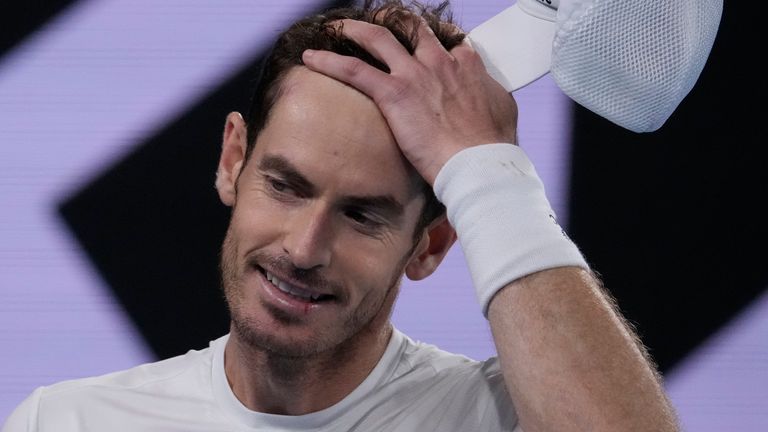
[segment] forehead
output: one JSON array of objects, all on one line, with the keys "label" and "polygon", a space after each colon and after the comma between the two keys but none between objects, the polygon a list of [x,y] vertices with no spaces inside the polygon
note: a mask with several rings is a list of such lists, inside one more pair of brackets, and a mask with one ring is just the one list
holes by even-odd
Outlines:
[{"label": "forehead", "polygon": [[400,151],[385,119],[373,101],[358,91],[342,83],[303,67],[293,67],[282,81],[280,91],[270,113],[268,121],[257,140],[253,156],[278,155],[288,160],[314,181],[332,182],[336,185],[355,189],[359,193],[381,193],[385,186],[388,193],[396,192],[404,197],[412,195],[415,173]]}]

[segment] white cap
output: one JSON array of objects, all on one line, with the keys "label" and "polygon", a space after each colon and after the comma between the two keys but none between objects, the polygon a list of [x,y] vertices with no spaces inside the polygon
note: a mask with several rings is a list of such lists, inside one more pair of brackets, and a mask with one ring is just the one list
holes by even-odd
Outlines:
[{"label": "white cap", "polygon": [[662,126],[697,81],[712,47],[722,13],[723,0],[518,0],[515,4],[469,32],[468,38],[483,60],[489,74],[508,91],[514,91],[537,79],[551,70],[554,80],[562,91],[577,103],[624,128],[637,132],[651,132]]}]

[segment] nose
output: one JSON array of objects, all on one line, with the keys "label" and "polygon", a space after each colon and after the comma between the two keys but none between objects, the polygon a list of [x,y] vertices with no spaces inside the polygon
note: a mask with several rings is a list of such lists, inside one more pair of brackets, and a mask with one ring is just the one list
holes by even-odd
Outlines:
[{"label": "nose", "polygon": [[318,267],[326,267],[330,265],[332,253],[332,227],[330,221],[329,213],[322,205],[323,204],[308,204],[293,211],[285,221],[285,229],[283,239],[283,248],[290,258],[295,267],[308,270]]}]

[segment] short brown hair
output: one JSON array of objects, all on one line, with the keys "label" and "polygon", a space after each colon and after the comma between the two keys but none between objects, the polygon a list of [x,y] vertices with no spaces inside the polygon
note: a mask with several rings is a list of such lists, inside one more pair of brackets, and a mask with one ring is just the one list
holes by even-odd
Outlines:
[{"label": "short brown hair", "polygon": [[[406,6],[401,0],[366,0],[364,6],[330,9],[318,15],[307,17],[296,22],[280,35],[262,64],[260,74],[253,93],[247,117],[247,136],[246,161],[251,154],[258,136],[266,125],[272,108],[279,97],[282,81],[292,67],[303,65],[302,54],[307,49],[331,51],[343,55],[356,57],[385,72],[389,72],[389,68],[351,40],[345,38],[334,22],[343,19],[351,19],[372,23],[387,27],[410,54],[414,53],[417,42],[417,20],[421,17],[426,21],[444,47],[449,50],[462,42],[465,36],[454,24],[447,0],[435,6],[428,6],[415,1]],[[413,237],[417,240],[423,229],[434,220],[444,214],[445,208],[436,198],[431,186],[414,171],[415,182],[426,200]]]}]

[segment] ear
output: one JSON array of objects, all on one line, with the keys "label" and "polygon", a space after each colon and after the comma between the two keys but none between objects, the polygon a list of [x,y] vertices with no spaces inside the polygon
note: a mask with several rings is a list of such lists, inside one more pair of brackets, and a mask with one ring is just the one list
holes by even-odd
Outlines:
[{"label": "ear", "polygon": [[431,223],[422,236],[411,259],[407,264],[405,273],[408,278],[415,281],[423,279],[432,274],[444,258],[450,248],[454,243],[456,239],[456,233],[444,214]]},{"label": "ear", "polygon": [[244,163],[247,142],[246,125],[244,120],[240,113],[232,112],[227,117],[223,135],[222,150],[216,175],[216,180],[215,185],[221,200],[226,206],[231,206],[235,203],[236,195],[236,186],[237,180]]}]

